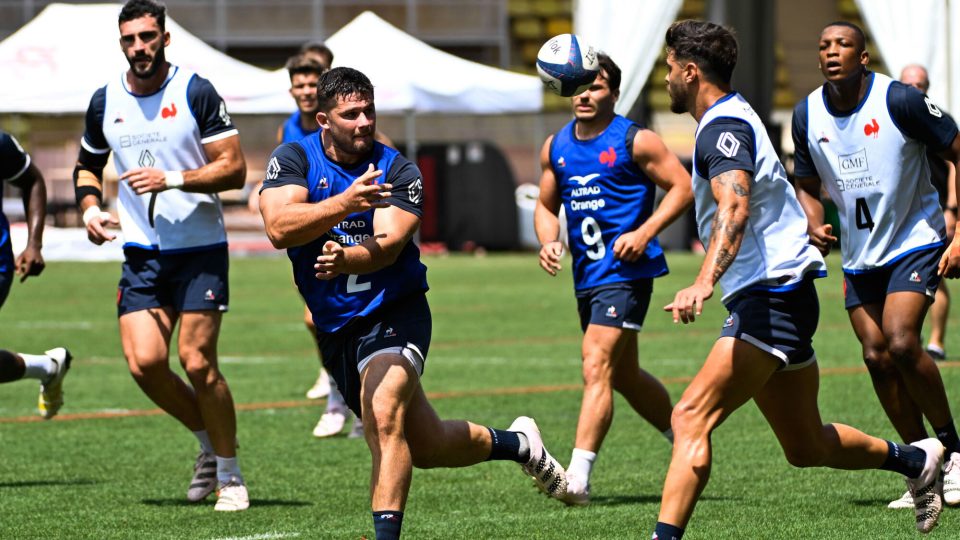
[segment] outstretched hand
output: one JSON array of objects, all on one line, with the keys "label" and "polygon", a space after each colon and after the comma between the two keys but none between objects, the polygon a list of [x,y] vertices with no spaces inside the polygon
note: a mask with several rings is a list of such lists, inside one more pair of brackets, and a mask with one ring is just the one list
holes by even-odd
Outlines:
[{"label": "outstretched hand", "polygon": [[382,170],[376,170],[372,162],[366,172],[355,180],[345,191],[340,194],[344,205],[344,210],[350,213],[354,213],[376,208],[383,208],[390,205],[384,200],[391,196],[391,184],[379,184],[375,181],[384,174]]},{"label": "outstretched hand", "polygon": [[699,283],[694,284],[676,293],[674,301],[663,308],[665,312],[672,312],[674,323],[682,322],[687,324],[695,321],[696,316],[701,315],[704,302],[713,296],[713,288]]}]

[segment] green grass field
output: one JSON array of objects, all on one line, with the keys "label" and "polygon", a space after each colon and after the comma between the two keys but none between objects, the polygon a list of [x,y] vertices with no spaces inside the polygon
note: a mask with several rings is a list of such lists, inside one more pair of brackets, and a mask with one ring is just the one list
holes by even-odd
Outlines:
[{"label": "green grass field", "polygon": [[[361,439],[314,439],[310,433],[324,406],[302,396],[317,374],[316,354],[300,320],[301,309],[285,258],[233,259],[231,312],[226,316],[220,343],[221,363],[239,407],[240,458],[253,501],[249,511],[226,515],[213,512],[213,498],[197,506],[186,502],[185,493],[197,447],[193,436],[169,417],[150,413],[155,408],[128,375],[120,348],[113,303],[120,264],[51,264],[42,277],[15,286],[0,316],[0,347],[35,353],[63,343],[76,357],[66,384],[66,404],[57,420],[34,423],[37,381],[22,381],[0,387],[0,538],[197,538],[201,539],[356,538],[373,535],[368,503],[369,453]],[[443,418],[465,418],[504,429],[519,414],[536,417],[551,451],[566,465],[571,451],[579,405],[579,332],[569,271],[552,280],[537,267],[535,254],[427,258],[435,332],[423,384]],[[656,519],[670,449],[662,437],[617,398],[618,413],[594,471],[591,506],[573,509],[542,497],[514,463],[487,463],[465,469],[416,471],[403,525],[406,538],[648,538]],[[715,434],[713,475],[688,528],[688,539],[914,538],[913,512],[886,510],[886,503],[903,492],[903,481],[891,473],[792,469],[757,410],[751,403],[738,412]],[[836,256],[831,256],[832,276],[819,282],[822,315],[816,344],[822,372],[820,403],[825,420],[849,423],[881,437],[895,437],[879,406],[859,357],[859,347],[843,311]],[[701,364],[726,315],[716,297],[693,326],[676,326],[660,308],[694,277],[700,258],[674,253],[669,258],[673,274],[657,281],[653,303],[640,339],[641,365],[665,381],[674,401]],[[946,510],[933,538],[960,538],[960,510]],[[960,393],[958,363],[946,362],[941,369],[949,392]],[[948,341],[948,351],[960,351],[960,340]]]}]

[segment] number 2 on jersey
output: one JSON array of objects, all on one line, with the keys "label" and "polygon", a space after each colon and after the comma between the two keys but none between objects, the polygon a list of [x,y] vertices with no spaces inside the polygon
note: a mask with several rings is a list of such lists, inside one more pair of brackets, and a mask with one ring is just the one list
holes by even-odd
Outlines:
[{"label": "number 2 on jersey", "polygon": [[369,282],[358,283],[359,276],[355,274],[350,274],[347,281],[346,290],[347,293],[355,293],[370,290],[372,284],[368,281]]},{"label": "number 2 on jersey", "polygon": [[856,225],[858,229],[867,229],[872,231],[874,227],[874,222],[871,215],[870,210],[865,198],[861,197],[856,199],[855,204],[855,209]]},{"label": "number 2 on jersey", "polygon": [[605,247],[602,237],[602,233],[598,224],[593,217],[586,217],[581,223],[581,232],[583,241],[587,248],[585,254],[592,260],[599,260],[603,258],[605,254]]}]

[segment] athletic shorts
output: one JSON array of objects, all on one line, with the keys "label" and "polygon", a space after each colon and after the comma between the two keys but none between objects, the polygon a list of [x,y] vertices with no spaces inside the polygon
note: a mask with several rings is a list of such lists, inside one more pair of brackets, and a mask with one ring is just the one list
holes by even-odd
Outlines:
[{"label": "athletic shorts", "polygon": [[603,285],[593,288],[576,292],[577,301],[581,327],[584,332],[590,324],[622,328],[637,331],[641,330],[651,300],[653,281],[652,277],[632,281]]},{"label": "athletic shorts", "polygon": [[406,358],[416,370],[418,374],[422,375],[431,339],[432,321],[429,307],[424,293],[418,293],[378,310],[368,316],[351,321],[347,326],[333,333],[318,333],[317,339],[324,367],[333,377],[348,406],[357,416],[361,417],[361,373],[377,355],[385,353],[399,354]]},{"label": "athletic shorts", "polygon": [[845,308],[850,309],[861,305],[883,303],[886,296],[894,292],[913,291],[924,295],[933,300],[940,281],[937,270],[944,247],[931,248],[910,252],[886,266],[867,272],[855,274],[844,272],[844,286]]},{"label": "athletic shorts", "polygon": [[786,292],[774,292],[759,290],[747,290],[736,295],[726,306],[730,313],[720,333],[721,337],[733,337],[749,343],[781,360],[781,370],[800,369],[816,361],[812,339],[818,323],[819,303],[815,286],[811,278],[803,280],[797,288]]},{"label": "athletic shorts", "polygon": [[0,307],[2,307],[9,294],[14,277],[14,272],[11,270],[4,272],[0,272]]},{"label": "athletic shorts", "polygon": [[125,259],[119,284],[117,300],[118,316],[135,311],[159,307],[172,307],[176,312],[201,311],[227,311],[229,302],[228,271],[229,264],[227,246],[222,246],[207,250],[168,254],[134,248],[124,249]]}]

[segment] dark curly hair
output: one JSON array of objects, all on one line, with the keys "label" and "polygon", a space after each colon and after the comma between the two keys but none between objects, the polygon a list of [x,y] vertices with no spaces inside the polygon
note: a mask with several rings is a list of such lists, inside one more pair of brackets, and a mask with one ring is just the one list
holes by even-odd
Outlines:
[{"label": "dark curly hair", "polygon": [[702,21],[684,20],[673,23],[666,32],[666,43],[668,50],[673,52],[675,59],[690,61],[696,64],[707,80],[716,83],[729,84],[737,61],[738,45],[732,31],[718,24]]},{"label": "dark curly hair", "polygon": [[153,16],[157,22],[161,32],[165,32],[165,21],[166,7],[163,3],[152,0],[129,0],[122,8],[119,14],[118,21],[118,25],[133,20],[146,16]]},{"label": "dark curly hair", "polygon": [[321,110],[330,111],[336,104],[337,98],[355,96],[372,100],[374,96],[373,86],[369,79],[361,72],[355,69],[347,67],[338,67],[325,72],[320,78],[317,91],[318,103]]}]

